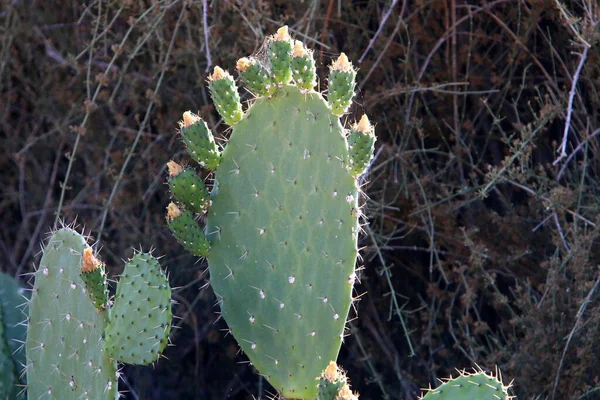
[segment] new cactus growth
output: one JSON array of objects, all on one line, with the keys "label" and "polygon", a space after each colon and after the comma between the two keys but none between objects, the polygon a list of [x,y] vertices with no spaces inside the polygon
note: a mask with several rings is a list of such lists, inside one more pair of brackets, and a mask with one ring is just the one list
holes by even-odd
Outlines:
[{"label": "new cactus growth", "polygon": [[482,371],[478,371],[473,373],[467,373],[462,371],[458,377],[448,379],[441,385],[434,389],[430,389],[422,398],[422,400],[463,400],[467,399],[478,400],[508,400],[513,397],[508,395],[508,387],[504,385],[496,376],[489,375]]},{"label": "new cactus growth", "polygon": [[[242,115],[232,77],[217,66],[209,79],[213,100],[221,116],[232,128],[230,140],[221,155],[215,175],[204,235],[196,219],[196,210],[190,206],[190,180],[181,183],[183,195],[173,192],[181,204],[170,203],[167,214],[168,224],[177,239],[194,255],[208,257],[212,286],[218,298],[222,314],[232,333],[252,363],[284,397],[315,400],[318,395],[318,378],[330,360],[336,360],[343,339],[345,322],[352,300],[359,229],[359,191],[356,178],[364,172],[371,157],[375,139],[372,127],[365,116],[354,130],[351,150],[338,116],[349,107],[353,96],[355,71],[344,54],[331,67],[328,101],[313,89],[316,79],[312,54],[299,42],[293,43],[286,26],[267,40],[270,65],[263,68],[270,73],[268,77],[258,68],[250,78],[243,74],[258,64],[249,59],[239,60],[238,69],[254,94],[261,94]],[[202,144],[192,143],[182,130],[186,143],[194,158],[202,152]],[[190,126],[191,113],[185,113],[182,126]],[[202,143],[214,143],[205,133]],[[227,80],[227,85],[214,85],[220,79]],[[194,124],[205,124],[194,116]]]},{"label": "new cactus growth", "polygon": [[[156,360],[159,351],[164,348],[170,329],[170,289],[158,262],[150,255],[138,254],[126,266],[124,275],[117,287],[117,295],[111,308],[108,299],[104,266],[96,257],[83,236],[69,228],[63,228],[52,235],[43,252],[39,267],[35,273],[35,282],[30,303],[26,347],[27,359],[26,366],[28,399],[118,399],[117,372],[117,362],[149,363]],[[115,337],[119,338],[117,346]]]}]

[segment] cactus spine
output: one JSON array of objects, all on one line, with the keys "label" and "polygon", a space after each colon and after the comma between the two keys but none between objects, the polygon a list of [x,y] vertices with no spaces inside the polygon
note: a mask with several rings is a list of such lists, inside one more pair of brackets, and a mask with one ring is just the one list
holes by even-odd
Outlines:
[{"label": "cactus spine", "polygon": [[[236,64],[242,79],[259,98],[243,113],[232,77],[218,66],[208,80],[212,97],[221,116],[232,128],[230,140],[220,156],[218,166],[208,166],[206,144],[213,145],[214,138],[203,130],[202,143],[190,140],[190,135],[182,128],[182,136],[193,158],[210,171],[216,167],[204,234],[195,216],[202,213],[190,202],[207,204],[202,195],[193,193],[192,179],[187,179],[171,191],[179,204],[170,203],[167,214],[168,225],[177,239],[193,254],[208,258],[212,285],[218,298],[222,314],[232,333],[252,363],[284,397],[314,400],[318,395],[318,377],[331,360],[336,360],[343,339],[345,322],[352,300],[359,229],[359,192],[356,178],[364,172],[371,157],[375,138],[372,127],[365,116],[353,131],[356,138],[350,140],[338,117],[352,104],[355,70],[343,53],[331,68],[328,100],[312,89],[316,85],[315,64],[312,54],[303,44],[290,38],[286,26],[267,39],[269,66],[261,65],[253,58],[243,58]],[[184,113],[182,127],[205,123],[189,113]]]},{"label": "cactus spine", "polygon": [[[123,278],[118,286],[114,305],[110,307],[103,263],[98,260],[82,235],[69,228],[63,228],[52,235],[45,248],[39,267],[35,273],[35,282],[29,308],[29,322],[26,345],[27,362],[26,367],[29,399],[118,399],[117,370],[117,361],[145,364],[155,361],[166,342],[170,329],[170,289],[158,262],[150,255],[138,254],[126,265]],[[114,345],[114,337],[119,337],[119,346]],[[114,349],[124,350],[126,345],[129,352],[121,353]]]}]

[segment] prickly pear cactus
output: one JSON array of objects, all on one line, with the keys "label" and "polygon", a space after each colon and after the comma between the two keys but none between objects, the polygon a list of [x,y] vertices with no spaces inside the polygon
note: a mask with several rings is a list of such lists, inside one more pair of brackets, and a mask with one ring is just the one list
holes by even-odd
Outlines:
[{"label": "prickly pear cactus", "polygon": [[[248,89],[258,96],[247,110],[243,113],[234,79],[229,73],[218,67],[208,79],[212,97],[221,116],[232,128],[231,138],[221,154],[204,121],[189,112],[184,113],[180,132],[191,156],[204,168],[215,169],[213,190],[207,203],[208,190],[190,177],[191,171],[173,163],[169,165],[171,191],[180,204],[170,203],[166,220],[177,239],[193,254],[208,258],[212,286],[218,298],[222,314],[232,333],[252,363],[284,397],[299,399],[317,399],[319,374],[338,354],[352,297],[359,230],[359,191],[356,178],[364,172],[372,156],[375,139],[373,128],[365,116],[347,131],[338,119],[349,107],[353,96],[355,71],[344,54],[331,66],[327,100],[312,88],[316,83],[314,58],[299,40],[293,43],[285,26],[266,41],[270,61],[265,65],[250,57],[238,61],[237,68]],[[197,221],[197,216],[206,213],[205,234]],[[178,179],[182,171],[187,171],[184,179]]]},{"label": "prickly pear cactus", "polygon": [[482,371],[478,371],[474,373],[467,373],[463,371],[458,378],[450,378],[437,388],[429,390],[422,398],[422,400],[463,400],[467,399],[476,400],[508,400],[513,397],[508,395],[508,387],[504,385],[496,376],[489,375]]},{"label": "prickly pear cactus", "polygon": [[112,307],[109,300],[104,265],[98,260],[82,235],[69,228],[63,228],[52,235],[43,252],[39,267],[35,273],[35,282],[29,308],[29,322],[26,345],[27,362],[26,366],[28,399],[118,399],[117,361],[145,364],[155,361],[167,340],[171,325],[170,288],[158,263],[151,255],[139,254],[125,267],[125,275],[117,287],[117,296]]}]

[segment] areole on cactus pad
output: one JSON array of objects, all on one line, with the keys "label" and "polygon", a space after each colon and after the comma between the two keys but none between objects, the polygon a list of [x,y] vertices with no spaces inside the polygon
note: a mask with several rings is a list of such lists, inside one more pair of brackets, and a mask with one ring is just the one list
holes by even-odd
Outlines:
[{"label": "areole on cactus pad", "polygon": [[[234,78],[218,66],[208,80],[212,98],[224,121],[233,127],[229,141],[221,155],[205,122],[189,112],[184,113],[180,131],[191,157],[203,167],[215,171],[213,188],[208,202],[203,183],[193,176],[196,172],[170,164],[169,185],[179,204],[170,203],[167,215],[168,224],[176,237],[191,253],[208,258],[212,286],[218,298],[222,314],[231,332],[258,371],[286,398],[317,399],[320,373],[337,357],[343,339],[346,320],[352,300],[360,216],[358,177],[363,174],[371,159],[375,140],[374,130],[366,116],[348,130],[343,127],[339,118],[351,104],[354,93],[356,71],[343,53],[331,66],[327,99],[313,89],[316,82],[314,59],[302,43],[291,39],[285,26],[267,40],[268,65],[249,57],[236,63],[242,79],[257,97],[244,113],[242,109]],[[204,231],[195,219],[206,211],[206,225]]]}]

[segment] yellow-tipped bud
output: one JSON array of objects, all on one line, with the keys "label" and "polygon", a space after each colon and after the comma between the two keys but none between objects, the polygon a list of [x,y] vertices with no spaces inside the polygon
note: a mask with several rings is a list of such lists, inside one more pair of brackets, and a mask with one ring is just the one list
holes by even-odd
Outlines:
[{"label": "yellow-tipped bud", "polygon": [[289,35],[288,29],[287,25],[278,29],[275,35],[272,36],[273,41],[288,41],[291,39]]},{"label": "yellow-tipped bud", "polygon": [[171,177],[175,177],[180,174],[184,170],[183,166],[171,160],[167,164],[169,175]]},{"label": "yellow-tipped bud", "polygon": [[177,205],[172,202],[168,205],[167,210],[167,218],[169,221],[173,220],[178,217],[182,214],[181,210],[177,207]]},{"label": "yellow-tipped bud", "polygon": [[209,78],[210,81],[214,81],[218,80],[223,79],[230,76],[230,74],[229,73],[218,66],[217,65],[214,69],[213,74],[210,75]]},{"label": "yellow-tipped bud", "polygon": [[81,272],[88,273],[94,271],[102,265],[101,261],[96,258],[93,253],[92,249],[88,247],[83,252],[82,259]]},{"label": "yellow-tipped bud", "polygon": [[296,40],[294,44],[293,52],[292,53],[292,57],[302,57],[308,55],[308,53],[305,47],[301,41]]},{"label": "yellow-tipped bud", "polygon": [[357,131],[366,135],[372,135],[373,133],[373,127],[370,122],[368,118],[365,113],[365,115],[363,115],[358,123],[354,125],[353,129]]},{"label": "yellow-tipped bud", "polygon": [[330,362],[323,372],[323,378],[330,382],[336,382],[339,380],[338,369],[337,365],[334,361],[330,361]]},{"label": "yellow-tipped bud", "polygon": [[255,62],[252,58],[243,57],[238,60],[236,64],[236,69],[241,73],[245,72],[250,67],[255,64]]},{"label": "yellow-tipped bud", "polygon": [[187,111],[183,113],[183,120],[179,122],[180,127],[183,128],[187,128],[191,126],[201,119],[200,117],[194,114],[190,111]]},{"label": "yellow-tipped bud", "polygon": [[352,63],[351,63],[346,55],[342,52],[336,61],[332,64],[331,69],[334,70],[344,72],[351,72],[353,69]]}]

